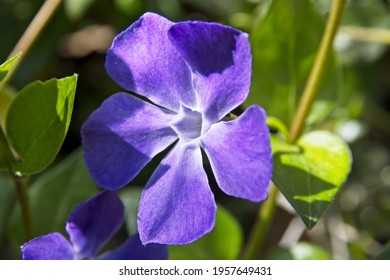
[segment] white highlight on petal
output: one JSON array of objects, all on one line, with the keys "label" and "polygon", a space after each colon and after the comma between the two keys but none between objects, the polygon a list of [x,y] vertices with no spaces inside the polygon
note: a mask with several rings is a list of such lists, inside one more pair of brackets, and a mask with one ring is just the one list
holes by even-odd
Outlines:
[{"label": "white highlight on petal", "polygon": [[176,117],[171,124],[172,129],[177,133],[180,139],[187,142],[198,138],[205,132],[209,129],[210,123],[204,120],[202,113],[196,110],[193,110],[183,105],[181,105],[179,112]]}]

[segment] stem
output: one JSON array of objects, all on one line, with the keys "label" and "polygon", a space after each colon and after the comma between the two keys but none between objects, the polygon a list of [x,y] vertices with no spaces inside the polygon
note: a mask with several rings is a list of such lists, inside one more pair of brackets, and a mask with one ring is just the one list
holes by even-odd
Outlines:
[{"label": "stem", "polygon": [[24,226],[25,234],[25,240],[27,241],[32,239],[33,237],[33,232],[32,219],[30,210],[30,206],[28,197],[27,188],[27,178],[25,178],[12,174],[12,177],[15,185],[18,198],[20,206],[21,206],[22,216]]},{"label": "stem", "polygon": [[300,136],[304,126],[304,122],[311,108],[314,101],[325,71],[327,62],[331,52],[335,35],[340,21],[344,5],[346,1],[344,0],[333,0],[332,6],[327,23],[326,22],[325,32],[322,38],[319,50],[315,62],[311,71],[305,88],[290,130],[290,140],[293,144]]},{"label": "stem", "polygon": [[255,224],[251,233],[246,247],[242,256],[242,259],[250,260],[257,259],[265,241],[266,234],[269,229],[276,210],[276,205],[278,190],[274,184],[272,184],[270,189],[268,198],[261,206],[258,213],[258,218],[255,222]]},{"label": "stem", "polygon": [[22,51],[22,53],[18,60],[15,61],[5,77],[0,84],[0,92],[13,76],[19,66],[35,41],[52,16],[59,6],[62,0],[46,0],[22,36],[19,40],[14,48],[10,54],[8,58],[10,58]]},{"label": "stem", "polygon": [[[332,6],[316,59],[311,71],[294,119],[290,131],[290,139],[293,144],[298,139],[302,132],[305,120],[311,108],[324,73],[327,61],[331,52],[334,38],[340,21],[344,5],[346,1],[344,0],[334,0]],[[261,206],[258,213],[258,218],[250,235],[247,245],[244,249],[242,259],[256,259],[260,253],[275,213],[277,200],[278,189],[273,184],[270,189],[268,198]]]}]

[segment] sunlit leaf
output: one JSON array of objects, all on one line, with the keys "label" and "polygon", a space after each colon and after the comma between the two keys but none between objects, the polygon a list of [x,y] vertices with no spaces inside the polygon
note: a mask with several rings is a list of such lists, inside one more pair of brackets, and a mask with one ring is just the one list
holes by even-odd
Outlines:
[{"label": "sunlit leaf", "polygon": [[[89,174],[83,159],[81,150],[76,150],[58,165],[52,169],[46,172],[33,183],[29,189],[28,193],[31,206],[31,212],[34,228],[34,235],[38,236],[57,231],[65,234],[65,224],[69,215],[78,204],[90,198],[99,191]],[[19,207],[16,208],[12,221],[12,225],[9,231],[9,238],[12,240],[15,247],[23,244],[24,240],[21,212]]]},{"label": "sunlit leaf", "polygon": [[303,242],[302,243],[298,243],[288,248],[279,248],[270,253],[265,259],[278,260],[330,260],[331,258],[328,252],[327,253],[324,249],[317,245]]},{"label": "sunlit leaf", "polygon": [[[253,67],[251,91],[245,105],[258,104],[266,108],[268,115],[277,117],[289,125],[291,120],[313,64],[321,39],[324,27],[324,21],[308,0],[273,0],[266,14],[262,16],[250,34],[253,57]],[[329,62],[322,85],[319,92],[318,100],[325,100],[334,104],[339,94],[339,82],[337,69],[333,57]]]},{"label": "sunlit leaf", "polygon": [[304,135],[298,140],[297,145],[292,145],[277,136],[272,136],[271,139],[273,151],[273,158],[274,166],[273,181],[294,208],[309,230],[315,225],[346,179],[351,169],[351,154],[349,148],[338,136],[326,131],[316,131]]},{"label": "sunlit leaf", "polygon": [[9,70],[12,66],[15,61],[20,58],[21,53],[19,53],[17,54],[2,64],[0,66],[0,82],[4,79],[7,74]]},{"label": "sunlit leaf", "polygon": [[6,131],[9,142],[21,158],[21,162],[14,166],[14,170],[21,174],[30,174],[38,172],[46,168],[54,159],[60,149],[68,129],[72,113],[77,81],[77,74],[73,76],[61,79],[54,79],[44,82],[35,82],[30,84],[21,90],[12,103],[9,109],[6,121]]},{"label": "sunlit leaf", "polygon": [[207,260],[216,259],[237,259],[240,251],[243,239],[243,234],[240,225],[230,213],[219,204],[216,217],[216,224],[213,230],[208,234],[191,244],[180,246],[169,246],[169,258],[172,259],[209,259]]}]

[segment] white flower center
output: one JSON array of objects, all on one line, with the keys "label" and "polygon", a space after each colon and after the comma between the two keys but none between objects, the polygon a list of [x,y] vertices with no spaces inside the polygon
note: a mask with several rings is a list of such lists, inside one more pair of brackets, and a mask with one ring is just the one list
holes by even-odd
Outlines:
[{"label": "white flower center", "polygon": [[202,114],[196,110],[192,110],[182,105],[178,114],[171,124],[171,127],[175,130],[181,140],[190,141],[200,137],[202,133],[205,129],[205,125],[203,121]]}]

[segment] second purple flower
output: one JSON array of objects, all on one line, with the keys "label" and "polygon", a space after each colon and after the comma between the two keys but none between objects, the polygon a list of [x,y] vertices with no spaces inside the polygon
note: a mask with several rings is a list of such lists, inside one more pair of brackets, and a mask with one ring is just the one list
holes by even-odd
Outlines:
[{"label": "second purple flower", "polygon": [[229,112],[241,104],[248,95],[251,77],[251,53],[247,34],[221,24],[196,21],[172,22],[154,13],[147,13],[117,36],[107,54],[106,67],[108,74],[123,88],[148,98],[151,102],[147,102],[127,93],[116,93],[109,98],[87,119],[82,128],[83,145],[86,163],[92,176],[98,185],[109,190],[116,190],[128,184],[154,156],[175,143],[172,149],[162,161],[148,182],[142,194],[138,215],[138,229],[142,243],[184,244],[192,242],[210,231],[215,223],[216,204],[202,162],[201,148],[205,151],[219,187],[227,194],[257,202],[266,199],[272,172],[272,157],[265,111],[260,106],[251,106],[237,119],[230,121],[222,120]]}]

